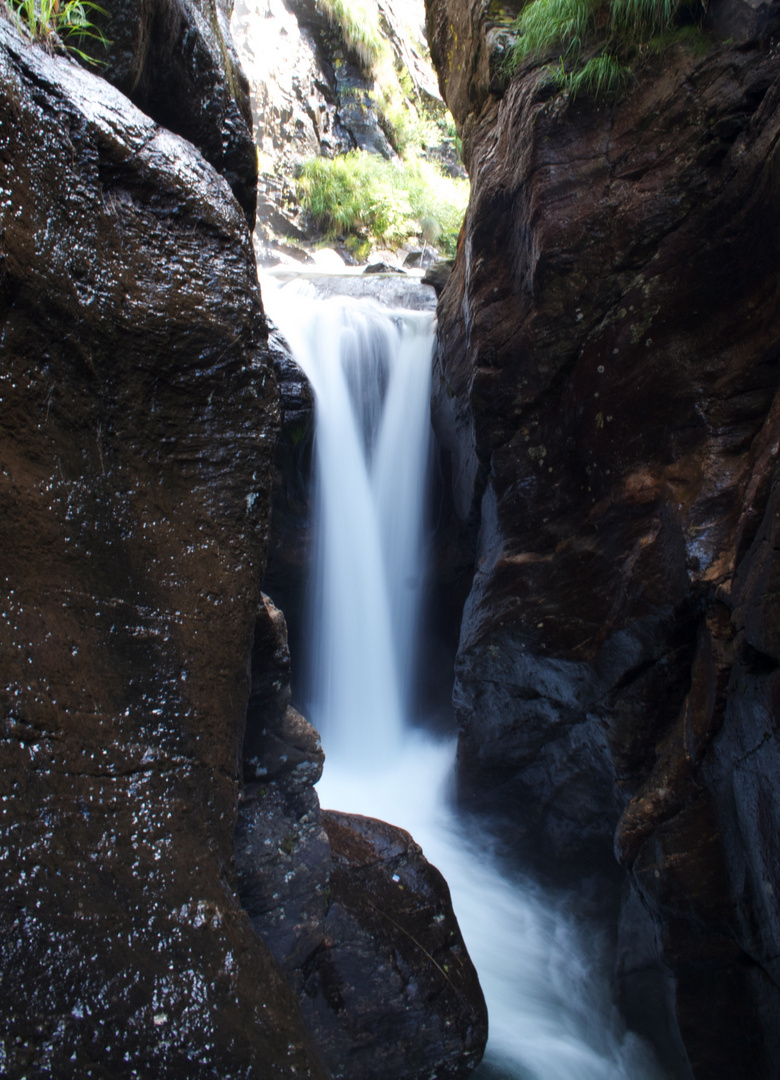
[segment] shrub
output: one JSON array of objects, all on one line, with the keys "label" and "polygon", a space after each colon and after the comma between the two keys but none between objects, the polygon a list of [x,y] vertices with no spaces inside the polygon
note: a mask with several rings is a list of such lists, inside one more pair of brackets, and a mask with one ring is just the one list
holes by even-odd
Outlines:
[{"label": "shrub", "polygon": [[6,5],[20,26],[24,26],[33,40],[47,44],[55,40],[61,41],[67,49],[89,64],[96,64],[101,62],[84,51],[91,40],[104,48],[108,46],[109,42],[102,30],[92,21],[92,16],[97,15],[108,18],[109,14],[105,9],[89,0],[7,0]]},{"label": "shrub", "polygon": [[380,31],[378,9],[362,0],[318,0],[319,7],[326,15],[330,21],[339,27],[345,43],[358,57],[365,68],[370,71],[376,71],[388,62],[390,55],[390,47]]},{"label": "shrub", "polygon": [[432,164],[415,158],[393,162],[359,150],[332,159],[312,158],[303,165],[298,180],[298,192],[303,206],[329,235],[364,235],[394,248],[413,237],[439,235],[438,244],[447,254],[454,254],[458,233],[468,199],[468,181],[446,177]]},{"label": "shrub", "polygon": [[[700,19],[699,9],[692,6],[693,0],[533,0],[521,12],[513,26],[517,37],[507,53],[504,71],[510,75],[526,60],[539,60],[558,53],[558,63],[546,68],[549,83],[567,91],[575,98],[580,91],[597,95],[618,91],[627,83],[634,63],[645,51],[658,51],[674,41],[689,44],[695,41],[698,52],[706,39],[697,25],[678,28],[676,23]],[[585,52],[592,53],[587,59],[582,59]]]}]

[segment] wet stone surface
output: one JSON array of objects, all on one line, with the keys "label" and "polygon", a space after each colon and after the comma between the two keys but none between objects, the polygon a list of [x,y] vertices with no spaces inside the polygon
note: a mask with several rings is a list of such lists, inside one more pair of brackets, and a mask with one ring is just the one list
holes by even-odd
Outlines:
[{"label": "wet stone surface", "polygon": [[780,1059],[777,913],[780,795],[777,767],[778,710],[777,573],[778,324],[777,255],[780,231],[776,186],[780,91],[776,53],[760,29],[777,25],[778,4],[763,5],[750,40],[718,44],[703,58],[676,46],[638,70],[636,83],[615,102],[568,101],[540,90],[534,69],[496,86],[484,65],[490,28],[478,8],[442,2],[428,4],[431,49],[462,134],[474,187],[458,257],[440,298],[433,420],[447,457],[454,507],[452,537],[466,535],[474,573],[461,627],[454,699],[460,730],[460,772],[465,800],[504,815],[508,841],[547,875],[622,903],[617,982],[632,1023],[666,1041],[670,1067],[692,1068],[698,1080],[773,1080]]},{"label": "wet stone surface", "polygon": [[187,142],[158,127],[103,79],[29,44],[0,19],[0,197],[3,223],[0,253],[0,541],[3,600],[0,627],[0,1012],[0,1073],[10,1078],[166,1078],[326,1076],[300,1019],[295,998],[250,923],[234,892],[233,833],[238,787],[236,754],[249,692],[247,672],[267,527],[270,455],[276,424],[275,394],[249,231],[227,184]]},{"label": "wet stone surface", "polygon": [[334,1078],[385,1080],[448,1080],[467,1076],[481,1058],[487,1034],[487,1016],[480,987],[453,913],[447,885],[406,831],[373,819],[321,810],[313,785],[322,773],[323,756],[318,735],[288,704],[290,663],[284,619],[267,596],[258,608],[244,759],[245,786],[238,817],[235,845],[240,897],[259,935],[267,942],[298,996],[303,1016]]}]

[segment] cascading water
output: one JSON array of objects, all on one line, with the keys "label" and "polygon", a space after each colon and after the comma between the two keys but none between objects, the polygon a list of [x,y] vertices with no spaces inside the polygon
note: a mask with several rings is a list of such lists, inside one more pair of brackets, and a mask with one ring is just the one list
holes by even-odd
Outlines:
[{"label": "cascading water", "polygon": [[460,819],[446,798],[456,750],[454,740],[437,741],[409,724],[421,580],[425,560],[424,505],[430,443],[429,394],[434,323],[432,314],[393,310],[344,298],[316,299],[312,283],[294,282],[280,289],[271,281],[264,285],[265,304],[313,386],[316,404],[316,561],[311,636],[309,718],[321,732],[328,761],[319,788],[321,804],[384,819],[409,830],[447,879],[462,932],[482,982],[491,1021],[486,1059],[474,1075],[495,1080],[660,1080],[650,1048],[625,1030],[597,976],[595,947],[588,954],[568,917],[532,883],[507,878],[490,854],[490,839]]}]

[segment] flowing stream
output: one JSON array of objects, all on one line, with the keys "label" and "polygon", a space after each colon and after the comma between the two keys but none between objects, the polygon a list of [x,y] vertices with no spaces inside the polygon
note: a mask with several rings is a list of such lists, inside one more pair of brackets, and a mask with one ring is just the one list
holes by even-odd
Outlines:
[{"label": "flowing stream", "polygon": [[426,555],[425,506],[430,448],[429,393],[434,321],[432,313],[392,310],[371,301],[342,298],[317,299],[312,282],[293,282],[280,288],[270,280],[263,285],[265,304],[312,384],[316,401],[315,536],[308,717],[321,733],[327,758],[319,790],[321,805],[377,817],[408,829],[449,883],[455,911],[488,1003],[490,1034],[485,1060],[473,1075],[481,1080],[661,1080],[649,1047],[625,1029],[609,998],[596,940],[584,943],[561,903],[528,881],[505,874],[492,854],[490,839],[476,824],[462,819],[448,797],[455,752],[455,739],[438,740],[415,725],[412,691]]}]

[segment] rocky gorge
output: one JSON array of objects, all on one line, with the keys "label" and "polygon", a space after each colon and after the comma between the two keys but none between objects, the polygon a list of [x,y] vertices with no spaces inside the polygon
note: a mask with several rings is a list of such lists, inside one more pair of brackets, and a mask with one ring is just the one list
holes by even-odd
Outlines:
[{"label": "rocky gorge", "polygon": [[[9,1078],[350,1076],[381,1062],[408,1075],[462,1076],[479,1058],[487,1030],[484,1003],[450,908],[446,886],[407,835],[364,819],[321,817],[312,786],[322,762],[315,732],[288,704],[283,618],[261,594],[278,415],[276,382],[252,246],[256,169],[245,80],[236,64],[223,7],[162,2],[116,5],[106,58],[94,72],[78,64],[53,37],[36,43],[4,7],[0,23],[0,124],[2,369],[0,399],[3,586],[1,674],[2,904],[0,1071]],[[348,997],[343,954],[362,957],[365,983],[382,976],[366,1026]],[[259,902],[295,864],[294,886],[286,908]],[[406,1023],[406,1037],[392,1045],[367,1029],[386,1030],[393,1008]],[[391,929],[408,917],[392,875],[404,878],[417,922],[407,932]],[[442,979],[434,958],[454,957],[463,982]],[[295,921],[307,885],[308,932]],[[241,838],[250,835],[262,846],[250,863]],[[302,982],[320,1020],[303,1015]],[[383,936],[372,926],[387,911]]]},{"label": "rocky gorge", "polygon": [[[309,121],[269,87],[260,122],[220,0],[124,0],[113,5],[107,59],[94,71],[29,41],[9,17],[0,16],[0,478],[3,596],[0,648],[1,1073],[12,1078],[464,1077],[479,1061],[488,1028],[484,1002],[441,877],[403,830],[354,815],[320,810],[314,787],[324,760],[317,733],[294,707],[289,683],[303,629],[299,599],[307,562],[312,393],[265,320],[252,241],[261,145],[259,249],[302,225],[284,192],[285,174],[300,154],[357,145],[387,153],[358,65],[341,48],[315,5],[238,4],[232,27],[262,15],[285,24]],[[440,468],[436,598],[441,639],[428,647],[438,694],[454,680],[461,803],[492,820],[509,859],[580,895],[585,909],[610,927],[614,993],[630,1025],[653,1042],[669,1078],[774,1080],[780,1060],[777,518],[778,390],[778,170],[780,5],[711,0],[705,55],[680,43],[644,60],[621,95],[596,99],[555,93],[532,62],[510,77],[500,65],[514,12],[462,0],[428,0],[427,35],[442,94],[458,125],[473,191],[451,275],[441,287],[432,410]],[[317,33],[329,37],[330,60],[318,68]],[[351,128],[344,105],[361,97]],[[410,51],[421,90],[428,76]]]}]

